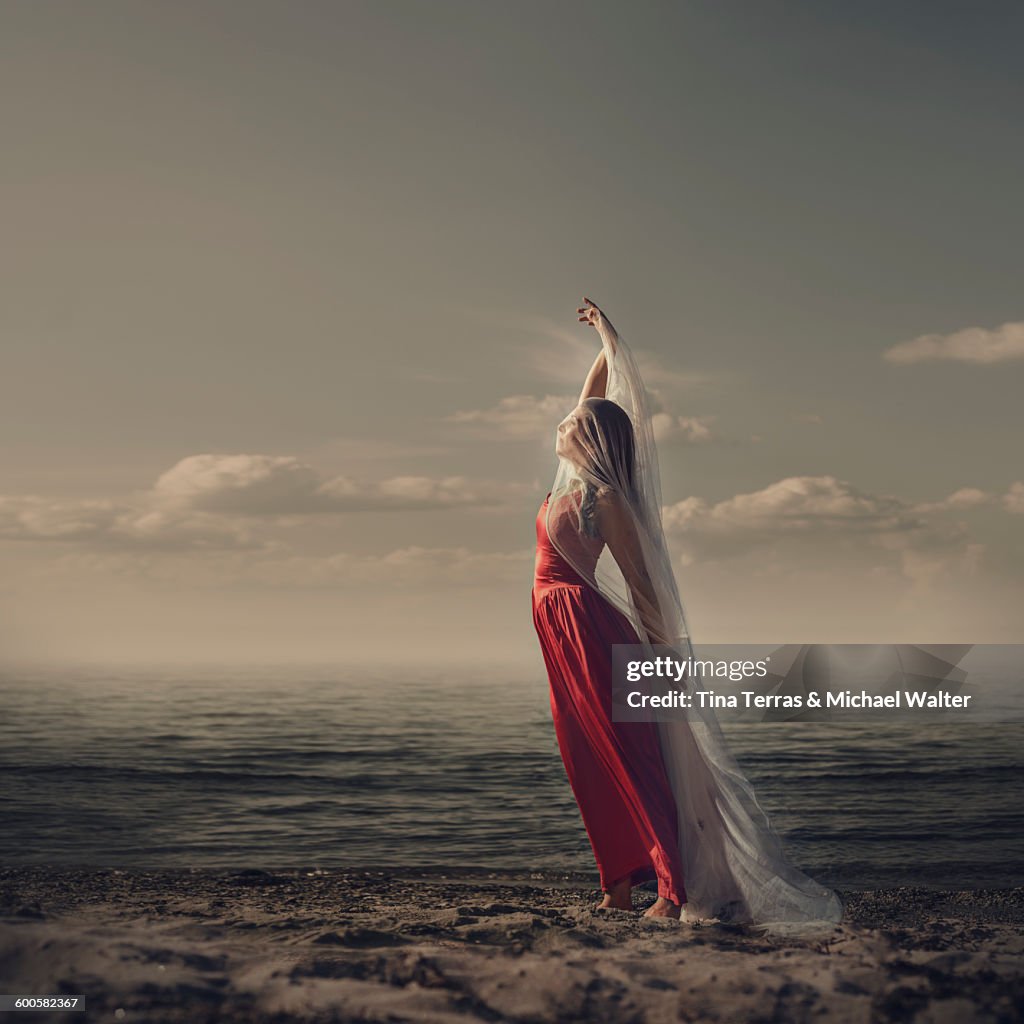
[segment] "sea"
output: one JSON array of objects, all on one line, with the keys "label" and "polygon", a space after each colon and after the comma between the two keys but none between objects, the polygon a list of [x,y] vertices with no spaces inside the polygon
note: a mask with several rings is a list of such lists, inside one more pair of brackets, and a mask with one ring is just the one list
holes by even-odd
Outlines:
[{"label": "sea", "polygon": [[[441,668],[362,666],[101,667],[0,667],[0,864],[137,868],[383,869],[538,874],[597,879],[593,856],[556,746],[544,670],[481,665]],[[722,722],[729,744],[795,865],[824,884],[848,890],[903,886],[967,889],[1024,885],[1024,722],[1018,688],[1009,690],[1001,713],[983,722],[943,716],[906,721]]]}]

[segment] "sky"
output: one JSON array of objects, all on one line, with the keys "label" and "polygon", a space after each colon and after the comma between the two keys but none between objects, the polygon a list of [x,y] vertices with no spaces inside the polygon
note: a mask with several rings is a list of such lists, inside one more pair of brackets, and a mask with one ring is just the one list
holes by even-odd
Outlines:
[{"label": "sky", "polygon": [[655,399],[667,538],[695,643],[1024,643],[1024,411],[1024,238],[1023,9],[1015,4],[372,2],[62,2],[5,4],[0,17],[0,224],[0,346],[0,662],[236,663],[275,662],[541,663],[529,609],[537,512],[555,472],[554,427],[574,405],[599,340],[575,315],[584,294],[595,300],[634,350]]}]

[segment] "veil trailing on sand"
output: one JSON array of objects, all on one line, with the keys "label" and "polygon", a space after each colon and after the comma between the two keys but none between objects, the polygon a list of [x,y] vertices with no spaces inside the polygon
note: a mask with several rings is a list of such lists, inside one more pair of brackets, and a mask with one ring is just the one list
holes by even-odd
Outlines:
[{"label": "veil trailing on sand", "polygon": [[[680,660],[695,657],[662,525],[661,485],[648,396],[631,351],[602,315],[596,322],[609,370],[604,400],[588,397],[560,426],[559,462],[547,507],[546,526],[552,544],[595,590],[630,621],[647,658],[658,656],[652,645],[669,645]],[[727,745],[713,709],[696,707],[677,719],[657,722],[662,752],[678,811],[679,842],[688,899],[683,919],[712,918],[751,925],[771,934],[809,934],[831,931],[842,917],[843,907],[836,893],[810,879],[788,862],[778,836]],[[609,538],[594,566],[593,552],[601,543],[596,524],[608,508],[616,510],[615,542]],[[705,688],[698,672],[684,682],[691,693]]]}]

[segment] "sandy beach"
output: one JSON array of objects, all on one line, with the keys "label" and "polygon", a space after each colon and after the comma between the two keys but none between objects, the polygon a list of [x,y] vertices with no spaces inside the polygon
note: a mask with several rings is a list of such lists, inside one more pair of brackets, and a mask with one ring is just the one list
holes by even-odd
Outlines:
[{"label": "sandy beach", "polygon": [[1006,1022],[1024,1020],[1024,889],[940,892],[908,888],[842,894],[847,917],[827,941],[765,939],[739,926],[644,920],[640,914],[655,894],[635,889],[635,912],[594,911],[599,894],[583,875],[504,876],[493,872],[430,873],[338,870],[145,871],[21,868],[0,870],[0,992],[14,994],[82,994],[86,1013],[32,1013],[31,1020],[183,1022],[474,1021],[784,1022],[797,1021]]}]

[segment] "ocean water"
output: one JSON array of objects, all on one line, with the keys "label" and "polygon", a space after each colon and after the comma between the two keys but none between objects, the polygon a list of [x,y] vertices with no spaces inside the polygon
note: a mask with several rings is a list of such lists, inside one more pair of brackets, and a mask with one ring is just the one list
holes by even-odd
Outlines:
[{"label": "ocean water", "polygon": [[[146,669],[0,669],[0,863],[137,867],[380,867],[593,872],[592,854],[556,746],[542,665],[535,672],[324,668]],[[731,746],[795,863],[824,884],[853,890],[906,884],[965,888],[1024,885],[1024,721],[1009,715],[997,722],[829,723],[722,723]]]}]

